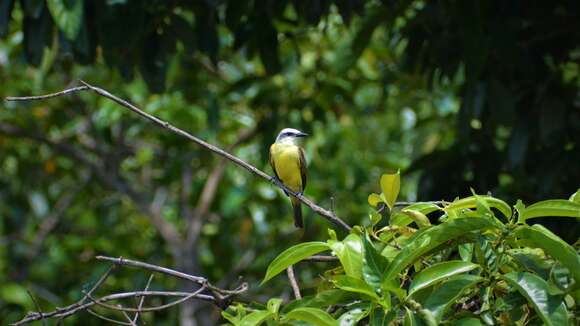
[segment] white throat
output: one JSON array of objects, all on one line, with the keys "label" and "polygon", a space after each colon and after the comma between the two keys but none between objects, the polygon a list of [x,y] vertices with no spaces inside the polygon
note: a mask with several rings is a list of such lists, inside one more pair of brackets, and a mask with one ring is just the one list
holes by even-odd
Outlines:
[{"label": "white throat", "polygon": [[276,142],[281,144],[296,145],[295,137],[285,137]]}]

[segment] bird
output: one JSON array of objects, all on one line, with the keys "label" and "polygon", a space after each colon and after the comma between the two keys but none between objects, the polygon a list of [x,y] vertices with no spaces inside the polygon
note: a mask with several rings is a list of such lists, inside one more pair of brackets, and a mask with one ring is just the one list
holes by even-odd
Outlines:
[{"label": "bird", "polygon": [[[304,151],[298,144],[298,139],[304,137],[308,136],[308,134],[293,128],[284,128],[278,134],[275,141],[270,147],[269,155],[269,160],[277,180],[299,195],[302,195],[305,189],[307,181],[307,163],[305,158]],[[285,194],[290,197],[291,203],[293,208],[294,222],[295,226],[299,228],[304,227],[300,200],[284,190]]]}]

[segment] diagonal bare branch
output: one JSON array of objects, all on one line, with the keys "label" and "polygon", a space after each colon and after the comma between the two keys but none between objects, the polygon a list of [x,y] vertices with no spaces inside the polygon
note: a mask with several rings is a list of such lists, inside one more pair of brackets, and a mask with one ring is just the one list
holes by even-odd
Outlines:
[{"label": "diagonal bare branch", "polygon": [[[116,96],[103,89],[91,85],[83,81],[81,81],[85,87],[77,87],[65,90],[61,92],[42,96],[22,97],[7,97],[6,101],[20,101],[41,100],[69,94],[86,90],[90,90],[117,103],[146,119],[176,134],[193,142],[230,161],[254,174],[266,180],[271,182],[276,179],[250,164],[218,147],[204,141],[183,130],[176,127],[169,123],[143,111],[127,101]],[[274,184],[288,193],[296,197],[313,211],[327,220],[332,223],[348,232],[352,229],[350,226],[332,212],[317,205],[309,199],[304,196],[293,191],[279,182],[273,182]]]}]

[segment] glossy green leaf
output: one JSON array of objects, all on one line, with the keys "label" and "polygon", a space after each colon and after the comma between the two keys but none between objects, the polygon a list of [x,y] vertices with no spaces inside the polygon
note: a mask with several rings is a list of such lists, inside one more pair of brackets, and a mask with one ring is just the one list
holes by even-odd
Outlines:
[{"label": "glossy green leaf", "polygon": [[46,4],[56,24],[69,40],[74,40],[77,36],[83,20],[83,6],[84,0],[67,1],[65,0],[47,0]]},{"label": "glossy green leaf", "polygon": [[520,240],[520,244],[543,249],[545,253],[557,260],[573,274],[573,277],[576,283],[575,288],[580,287],[580,257],[574,248],[547,229],[540,225],[535,225],[531,226],[522,226],[516,229],[516,235]]},{"label": "glossy green leaf", "polygon": [[260,325],[267,320],[274,317],[274,313],[267,311],[259,310],[261,311],[255,311],[247,315],[241,320],[240,325],[243,326],[255,326]]},{"label": "glossy green leaf", "polygon": [[387,269],[384,277],[385,281],[397,276],[400,272],[420,257],[448,241],[456,239],[472,231],[484,230],[494,228],[495,224],[487,218],[457,218],[436,226],[425,229],[410,240],[394,258]]},{"label": "glossy green leaf", "polygon": [[414,275],[413,279],[409,288],[409,295],[411,295],[415,292],[424,288],[438,283],[452,276],[470,271],[480,267],[479,265],[468,262],[460,261],[446,261],[433,265]]},{"label": "glossy green leaf", "polygon": [[367,302],[363,302],[349,306],[349,310],[344,313],[339,317],[338,321],[341,326],[358,325],[360,320],[364,318],[369,315],[370,304]]},{"label": "glossy green leaf", "polygon": [[327,240],[328,246],[336,255],[344,268],[346,275],[357,278],[361,278],[362,276],[363,254],[361,238],[355,234],[349,234],[343,241]]},{"label": "glossy green leaf", "polygon": [[531,273],[525,272],[511,272],[500,277],[517,289],[527,300],[531,304],[538,315],[546,325],[552,326],[553,325],[564,326],[569,324],[568,319],[566,306],[561,297],[553,296],[549,294],[549,287],[546,281]]},{"label": "glossy green leaf", "polygon": [[302,308],[297,308],[291,311],[286,314],[286,318],[296,320],[303,321],[311,325],[318,326],[337,326],[340,324],[334,318],[325,311],[320,309],[307,307],[300,307]]},{"label": "glossy green leaf", "polygon": [[400,190],[400,171],[396,171],[398,172],[394,174],[383,174],[380,181],[381,189],[385,199],[385,202],[392,211]]},{"label": "glossy green leaf", "polygon": [[472,261],[473,251],[473,243],[463,243],[465,244],[460,244],[458,247],[458,251],[460,256],[463,261],[470,262]]},{"label": "glossy green leaf", "polygon": [[345,275],[341,275],[333,278],[335,286],[343,290],[363,294],[371,298],[378,299],[378,296],[373,288],[365,282],[363,280]]},{"label": "glossy green leaf", "polygon": [[490,207],[498,209],[504,216],[509,217],[511,216],[512,212],[511,208],[508,204],[501,200],[493,197],[479,195],[475,196],[468,197],[461,199],[455,201],[448,206],[443,209],[448,212],[452,211],[458,214],[464,209],[468,209],[477,208],[477,196],[486,203]]},{"label": "glossy green leaf", "polygon": [[363,236],[364,254],[363,264],[362,269],[362,274],[364,279],[368,284],[376,289],[380,288],[382,281],[382,277],[388,263],[385,257],[379,254],[367,236]]},{"label": "glossy green leaf", "polygon": [[560,216],[565,217],[571,217],[580,218],[580,203],[570,201],[566,200],[548,200],[544,201],[538,202],[529,206],[524,209],[519,213],[518,222],[523,223],[527,220],[531,218]]},{"label": "glossy green leaf", "polygon": [[267,268],[266,274],[262,283],[263,284],[284,270],[289,266],[294,264],[310,256],[329,249],[329,246],[323,242],[305,242],[307,243],[302,243],[287,249],[274,259]]},{"label": "glossy green leaf", "polygon": [[432,291],[425,301],[421,302],[423,308],[431,312],[433,317],[437,323],[440,323],[445,313],[464,293],[468,289],[474,286],[479,282],[483,280],[481,277],[473,275],[455,275],[447,280],[445,283]]}]

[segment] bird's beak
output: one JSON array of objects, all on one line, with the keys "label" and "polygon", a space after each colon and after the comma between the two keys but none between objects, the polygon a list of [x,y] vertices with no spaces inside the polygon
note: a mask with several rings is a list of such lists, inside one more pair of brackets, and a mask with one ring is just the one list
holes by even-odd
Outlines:
[{"label": "bird's beak", "polygon": [[303,132],[301,132],[295,136],[300,137],[304,137],[308,136],[308,134]]}]

